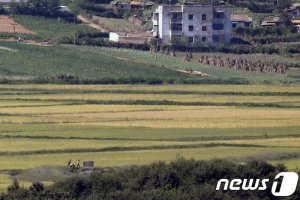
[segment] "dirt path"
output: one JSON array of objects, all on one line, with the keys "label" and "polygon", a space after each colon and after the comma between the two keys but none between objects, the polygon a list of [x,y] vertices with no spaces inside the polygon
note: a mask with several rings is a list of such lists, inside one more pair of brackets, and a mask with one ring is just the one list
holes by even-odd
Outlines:
[{"label": "dirt path", "polygon": [[93,28],[102,32],[107,32],[107,30],[98,25],[99,24],[94,23],[88,19],[81,15],[79,15],[78,14],[77,19],[86,24],[92,28]]},{"label": "dirt path", "polygon": [[[50,41],[43,41],[27,40],[23,40],[19,43],[31,45],[42,46],[53,46],[54,44]],[[9,38],[0,38],[0,41],[13,41],[17,42],[17,39],[13,37]]]}]

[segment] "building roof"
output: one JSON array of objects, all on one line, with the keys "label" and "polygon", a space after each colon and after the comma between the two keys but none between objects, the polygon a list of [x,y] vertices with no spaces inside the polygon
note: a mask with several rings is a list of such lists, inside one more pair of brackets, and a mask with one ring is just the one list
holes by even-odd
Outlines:
[{"label": "building roof", "polygon": [[253,19],[252,18],[247,16],[248,15],[231,15],[231,21],[247,22],[253,22]]},{"label": "building roof", "polygon": [[144,4],[147,6],[151,6],[155,5],[155,3],[151,1],[147,2]]},{"label": "building roof", "polygon": [[292,20],[292,22],[295,26],[299,27],[300,25],[300,20]]},{"label": "building roof", "polygon": [[300,20],[292,20],[293,25],[297,27],[299,30],[300,26]]},{"label": "building roof", "polygon": [[130,5],[141,6],[143,4],[137,1],[132,1],[130,4]]},{"label": "building roof", "polygon": [[292,11],[293,11],[297,9],[300,9],[300,3],[296,3],[294,4],[289,8],[284,11],[289,11],[287,12]]},{"label": "building roof", "polygon": [[280,18],[281,17],[267,16],[269,17],[265,17],[263,20],[263,22],[271,22],[269,23],[273,22],[276,23],[281,21]]},{"label": "building roof", "polygon": [[262,22],[261,25],[264,26],[270,26],[275,25],[281,22],[281,21],[280,17],[268,16],[270,17],[265,17]]}]

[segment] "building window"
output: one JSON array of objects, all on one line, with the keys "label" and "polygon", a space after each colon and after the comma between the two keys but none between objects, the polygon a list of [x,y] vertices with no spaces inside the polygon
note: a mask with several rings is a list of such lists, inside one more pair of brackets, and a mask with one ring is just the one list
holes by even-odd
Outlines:
[{"label": "building window", "polygon": [[207,31],[207,27],[206,26],[202,26],[202,31]]},{"label": "building window", "polygon": [[172,12],[171,15],[171,21],[176,22],[182,21],[182,13],[180,12]]},{"label": "building window", "polygon": [[215,14],[215,18],[220,19],[224,18],[224,13],[222,12],[216,12]]},{"label": "building window", "polygon": [[202,14],[202,20],[204,20],[204,22],[207,18],[206,14]]},{"label": "building window", "polygon": [[224,30],[224,24],[213,24],[213,30]]},{"label": "building window", "polygon": [[207,38],[206,37],[202,37],[202,42],[206,42],[207,40]]},{"label": "building window", "polygon": [[213,35],[213,42],[220,43],[221,42],[225,42],[225,38],[224,37],[226,36],[222,35]]},{"label": "building window", "polygon": [[188,37],[188,41],[189,43],[193,43],[194,42],[194,38],[192,37]]},{"label": "building window", "polygon": [[174,31],[182,31],[182,24],[171,24],[171,30]]},{"label": "building window", "polygon": [[189,31],[193,31],[194,30],[194,26],[192,25],[189,26]]},{"label": "building window", "polygon": [[193,15],[191,14],[189,14],[188,17],[189,20],[193,20]]},{"label": "building window", "polygon": [[159,14],[158,13],[154,13],[153,17],[153,21],[154,20],[158,21],[159,19]]}]

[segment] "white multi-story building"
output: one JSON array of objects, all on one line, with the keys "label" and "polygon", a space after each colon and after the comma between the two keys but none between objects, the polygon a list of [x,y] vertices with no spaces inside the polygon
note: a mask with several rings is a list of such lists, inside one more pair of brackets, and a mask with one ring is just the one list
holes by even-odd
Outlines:
[{"label": "white multi-story building", "polygon": [[158,38],[162,44],[170,44],[171,42],[175,42],[179,40],[185,40],[191,43],[201,42],[206,43],[225,43],[230,42],[231,36],[231,27],[232,27],[230,18],[231,14],[230,8],[226,6],[198,5],[160,5],[153,14],[153,37]]}]

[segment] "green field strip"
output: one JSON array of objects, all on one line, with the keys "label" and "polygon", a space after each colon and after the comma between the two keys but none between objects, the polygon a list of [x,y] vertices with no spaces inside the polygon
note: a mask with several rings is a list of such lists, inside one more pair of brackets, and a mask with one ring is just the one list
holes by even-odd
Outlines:
[{"label": "green field strip", "polygon": [[179,85],[181,84],[173,85],[120,85],[116,84],[112,85],[76,85],[54,84],[13,84],[15,85],[0,84],[0,90],[9,91],[15,91],[13,90],[22,91],[31,90],[38,91],[40,90],[49,92],[57,90],[103,90],[112,90],[149,91],[178,91],[212,92],[220,92],[218,91],[226,92],[230,92],[263,93],[267,92],[282,93],[282,92],[297,93],[299,92],[300,88],[299,86],[295,86],[287,85],[285,86],[271,85],[227,85],[226,86],[218,84],[206,85]]},{"label": "green field strip", "polygon": [[[38,102],[32,100],[33,98],[41,100],[45,100],[45,105],[47,101],[47,103],[51,104],[58,104],[57,101],[61,101],[62,103],[66,103],[73,104],[77,101],[117,101],[121,99],[124,101],[141,101],[145,100],[149,101],[164,101],[179,102],[183,104],[187,102],[194,103],[201,102],[208,103],[206,102],[215,103],[255,103],[264,104],[268,103],[271,104],[294,105],[300,105],[300,98],[297,96],[248,96],[226,95],[205,95],[189,94],[185,95],[177,94],[124,94],[104,93],[100,94],[94,93],[86,94],[62,93],[60,94],[35,94],[33,95],[29,94],[23,95],[2,95],[1,98],[4,105],[2,106],[9,105],[9,101],[16,102],[11,104],[17,105],[16,101],[25,104],[25,103],[29,104],[30,101],[35,102],[31,104],[38,104]],[[42,104],[42,102],[39,103]]]},{"label": "green field strip", "polygon": [[[182,102],[166,100],[156,100],[152,101],[146,100],[107,100],[109,101],[101,100],[82,100],[68,99],[64,99],[64,101],[67,101],[71,103],[68,105],[84,104],[88,104],[109,105],[167,105],[188,106],[220,106],[241,107],[260,107],[281,108],[300,108],[300,105],[291,105],[272,103],[263,103],[243,102],[245,103],[231,102],[220,103],[210,102]],[[61,101],[62,100],[52,99],[41,99],[31,98],[33,99],[27,98],[15,98],[10,100],[34,101],[51,102]],[[8,100],[9,98],[5,99],[0,99],[1,100]]]},{"label": "green field strip", "polygon": [[280,163],[280,164],[284,163],[284,165],[288,167],[288,169],[292,170],[290,171],[295,171],[299,170],[300,166],[300,158],[291,158],[284,160],[285,159],[271,161],[271,163],[276,164]]},{"label": "green field strip", "polygon": [[0,156],[1,163],[0,170],[27,169],[45,165],[58,166],[66,166],[68,159],[77,160],[95,160],[95,167],[107,167],[111,166],[116,167],[116,166],[141,165],[150,163],[159,160],[169,161],[173,160],[177,157],[193,158],[199,160],[208,160],[213,158],[228,159],[239,159],[239,163],[251,158],[256,159],[263,159],[267,153],[273,153],[275,158],[277,154],[283,155],[295,152],[299,152],[298,148],[291,149],[281,148],[259,148],[261,147],[254,148],[232,147],[213,147],[209,148],[200,148],[178,149],[165,149],[130,151],[103,152],[89,153],[81,153],[49,154],[27,155],[5,156]]},{"label": "green field strip", "polygon": [[207,141],[225,141],[238,140],[242,141],[245,140],[249,141],[253,140],[272,139],[293,139],[300,138],[300,134],[294,134],[278,135],[264,136],[266,135],[258,136],[240,136],[218,137],[193,137],[185,138],[163,139],[152,139],[130,138],[124,138],[120,137],[116,138],[86,137],[71,137],[50,136],[18,135],[17,134],[11,135],[13,134],[6,135],[2,135],[3,131],[0,136],[0,139],[34,139],[55,140],[59,139],[64,140],[95,140],[104,141],[108,140],[113,141],[152,141],[156,142],[160,141],[173,142],[186,142]]},{"label": "green field strip", "polygon": [[[185,145],[171,145],[157,146],[153,146],[121,147],[119,146],[103,148],[80,148],[76,149],[76,148],[71,149],[53,150],[44,150],[30,151],[12,152],[6,151],[8,152],[0,152],[0,156],[7,156],[26,155],[46,154],[50,154],[77,153],[84,153],[105,152],[110,152],[127,151],[131,151],[152,150],[174,149],[186,149],[201,148],[222,147],[233,147],[254,148],[264,148],[268,147],[269,149],[269,146],[258,145],[246,144],[240,144],[220,143],[211,143],[207,144],[203,144]],[[288,147],[282,147],[280,148],[284,148],[288,149]],[[292,148],[296,148],[298,147],[294,147]]]},{"label": "green field strip", "polygon": [[109,90],[86,90],[74,89],[54,90],[32,89],[14,89],[2,88],[4,89],[0,89],[0,95],[28,95],[28,94],[32,95],[41,94],[66,94],[64,93],[73,94],[165,94],[163,95],[169,94],[188,95],[192,94],[197,95],[221,95],[244,96],[300,96],[300,92],[246,92],[224,91],[197,91],[175,90],[163,90],[159,91],[153,90],[128,90],[124,89],[120,90],[121,89]]},{"label": "green field strip", "polygon": [[[291,160],[300,159],[300,150],[296,151],[294,151],[288,152],[290,151],[285,151],[279,152],[281,151],[272,152],[268,152],[260,153],[259,155],[255,155],[247,156],[241,158],[227,157],[229,160],[237,162],[247,162],[253,160],[264,160],[272,162],[277,161],[281,162],[283,161],[287,161]],[[300,166],[300,165],[298,166],[299,168]]]},{"label": "green field strip", "polygon": [[213,140],[240,139],[266,139],[274,137],[276,138],[293,137],[298,137],[300,134],[300,127],[297,126],[293,127],[260,128],[192,128],[155,128],[133,127],[110,127],[82,125],[46,124],[42,126],[35,124],[0,124],[0,133],[1,137],[31,137],[52,138],[63,139],[67,138],[74,139],[87,139],[132,140],[152,140],[157,141],[161,140],[174,141]]}]

